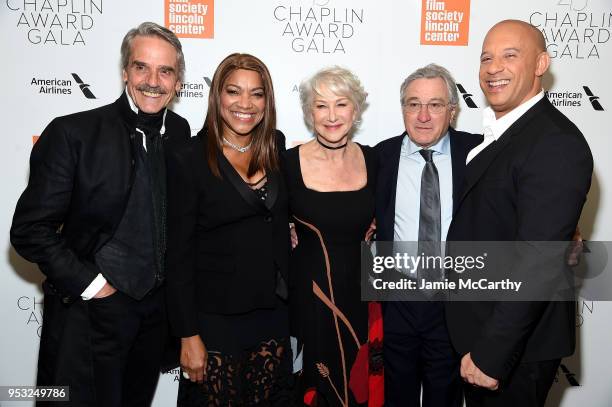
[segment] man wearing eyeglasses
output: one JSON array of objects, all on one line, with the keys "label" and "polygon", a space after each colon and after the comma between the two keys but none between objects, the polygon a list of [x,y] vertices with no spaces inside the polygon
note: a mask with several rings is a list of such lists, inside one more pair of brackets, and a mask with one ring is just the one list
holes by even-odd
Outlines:
[{"label": "man wearing eyeglasses", "polygon": [[[482,141],[482,136],[454,130],[450,125],[457,112],[458,96],[455,83],[449,72],[441,66],[431,64],[415,71],[405,79],[400,89],[400,94],[405,130],[403,134],[381,142],[377,147],[380,159],[377,187],[376,217],[378,241],[411,242],[420,241],[439,242],[445,240],[463,179],[467,153]],[[445,323],[443,303],[432,301],[426,296],[420,301],[397,301],[384,303],[385,406],[419,406],[421,402],[424,407],[460,406],[462,402],[459,361],[451,345]]]}]

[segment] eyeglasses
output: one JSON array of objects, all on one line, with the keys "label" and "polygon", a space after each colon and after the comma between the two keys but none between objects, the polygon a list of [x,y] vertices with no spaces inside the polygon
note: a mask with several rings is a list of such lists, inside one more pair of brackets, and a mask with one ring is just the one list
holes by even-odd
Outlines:
[{"label": "eyeglasses", "polygon": [[422,106],[426,106],[429,113],[436,114],[443,113],[446,108],[451,103],[432,102],[430,103],[406,102],[403,107],[407,112],[412,113],[420,113]]}]

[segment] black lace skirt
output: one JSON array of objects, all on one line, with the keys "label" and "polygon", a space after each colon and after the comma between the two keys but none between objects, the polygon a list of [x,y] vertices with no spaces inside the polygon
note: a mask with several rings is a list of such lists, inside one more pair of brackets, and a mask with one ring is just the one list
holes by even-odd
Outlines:
[{"label": "black lace skirt", "polygon": [[177,406],[181,407],[244,406],[291,406],[291,350],[289,342],[288,308],[279,298],[277,307],[273,309],[257,310],[243,314],[234,315],[202,314],[200,318],[200,334],[208,352],[207,376],[203,384],[194,383],[180,376]]}]

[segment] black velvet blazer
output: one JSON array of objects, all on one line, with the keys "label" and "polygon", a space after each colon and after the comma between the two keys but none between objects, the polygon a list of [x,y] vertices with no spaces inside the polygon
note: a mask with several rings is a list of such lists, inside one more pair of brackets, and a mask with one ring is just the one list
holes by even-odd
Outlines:
[{"label": "black velvet blazer", "polygon": [[[168,310],[173,334],[179,338],[198,334],[198,312],[229,314],[244,313],[254,309],[275,307],[278,275],[287,281],[288,255],[290,250],[287,190],[282,176],[277,172],[267,173],[268,193],[265,202],[259,199],[220,152],[218,156],[222,178],[218,178],[211,172],[206,160],[206,144],[205,135],[201,133],[186,145],[168,154],[168,237],[167,270]],[[280,144],[284,149],[284,137],[279,131],[278,136]]]},{"label": "black velvet blazer", "polygon": [[[46,128],[32,150],[30,161],[30,176],[28,184],[17,204],[11,229],[11,242],[19,254],[29,261],[37,263],[47,278],[43,288],[61,296],[68,302],[78,298],[100,271],[93,262],[93,254],[112,237],[123,215],[130,193],[134,176],[134,152],[132,146],[141,137],[135,130],[136,114],[131,110],[125,93],[113,103],[91,110],[56,118]],[[187,142],[190,135],[189,125],[185,119],[168,110],[166,121],[166,149]]]}]

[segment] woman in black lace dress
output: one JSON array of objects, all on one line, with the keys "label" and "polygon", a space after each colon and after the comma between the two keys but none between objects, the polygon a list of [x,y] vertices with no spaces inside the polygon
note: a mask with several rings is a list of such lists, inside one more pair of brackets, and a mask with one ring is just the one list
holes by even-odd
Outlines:
[{"label": "woman in black lace dress", "polygon": [[205,127],[187,145],[168,153],[168,310],[173,334],[181,339],[180,363],[182,371],[178,397],[178,406],[247,406],[288,405],[282,398],[290,368],[285,363],[288,350],[287,272],[289,241],[286,186],[279,172],[279,151],[284,149],[284,136],[275,130],[274,95],[269,71],[260,60],[248,54],[232,54],[220,63],[212,79]]}]

